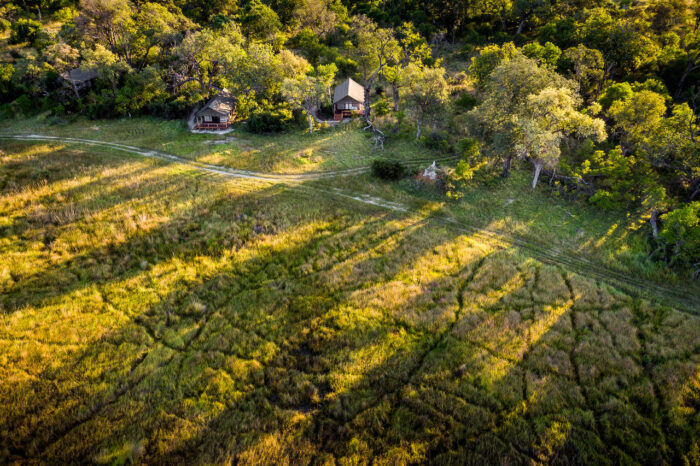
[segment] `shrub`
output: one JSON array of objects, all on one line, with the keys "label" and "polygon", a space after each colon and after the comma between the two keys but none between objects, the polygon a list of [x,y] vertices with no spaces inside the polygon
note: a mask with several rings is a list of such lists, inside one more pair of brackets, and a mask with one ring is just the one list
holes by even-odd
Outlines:
[{"label": "shrub", "polygon": [[253,133],[266,133],[281,132],[287,129],[292,118],[291,112],[287,111],[283,110],[267,110],[258,112],[250,116],[247,123],[247,130]]},{"label": "shrub", "polygon": [[700,202],[692,202],[680,208],[671,211],[661,216],[662,227],[659,233],[659,241],[666,249],[668,260],[671,265],[678,265],[692,268],[694,277],[700,275]]},{"label": "shrub", "polygon": [[461,109],[466,110],[466,111],[470,110],[476,106],[478,102],[477,98],[466,92],[460,95],[455,101],[455,105]]},{"label": "shrub", "polygon": [[63,23],[67,23],[73,21],[78,14],[77,8],[69,6],[68,7],[64,7],[60,9],[53,14],[53,20]]},{"label": "shrub", "polygon": [[372,164],[372,171],[373,175],[381,179],[388,180],[398,180],[405,174],[406,170],[404,166],[399,162],[379,159],[375,159]]},{"label": "shrub", "polygon": [[40,22],[30,19],[20,18],[10,27],[12,28],[9,40],[10,43],[15,44],[26,42],[34,43],[39,36],[42,26]]},{"label": "shrub", "polygon": [[382,116],[388,114],[390,111],[390,105],[387,99],[382,98],[373,105],[372,108],[373,111],[376,116]]},{"label": "shrub", "polygon": [[421,141],[423,145],[429,148],[439,150],[445,152],[449,152],[451,148],[449,141],[446,134],[442,132],[438,131],[433,131],[428,134],[421,137]]}]

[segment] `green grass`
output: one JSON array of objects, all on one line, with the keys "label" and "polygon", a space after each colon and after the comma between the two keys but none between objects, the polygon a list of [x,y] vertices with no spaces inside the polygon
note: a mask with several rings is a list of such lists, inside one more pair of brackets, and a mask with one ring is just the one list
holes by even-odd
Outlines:
[{"label": "green grass", "polygon": [[[415,199],[396,187],[366,184],[366,189],[423,207],[416,213],[393,212],[300,188],[205,176],[191,168],[95,149],[3,142],[0,163],[0,383],[0,462],[209,463],[474,463],[659,464],[697,461],[700,432],[700,317],[639,299],[567,268],[544,264],[523,250],[433,220],[436,212],[463,209],[464,218],[487,218],[501,200],[469,193],[478,210]],[[535,214],[522,197],[516,212],[521,216]]]},{"label": "green grass", "polygon": [[93,120],[81,119],[69,124],[49,125],[40,118],[25,120],[7,120],[0,123],[0,132],[5,133],[37,134],[100,140],[121,143],[166,152],[198,161],[216,164],[232,168],[281,173],[297,173],[334,170],[368,166],[374,158],[379,156],[398,159],[432,159],[440,155],[413,142],[400,139],[390,142],[383,153],[377,152],[368,134],[362,130],[359,122],[318,131],[310,135],[301,129],[279,134],[258,135],[246,132],[240,124],[234,125],[234,131],[225,135],[193,134],[188,131],[184,121],[162,120],[151,118],[142,118],[111,120]]},{"label": "green grass", "polygon": [[584,258],[596,266],[602,266],[628,275],[663,284],[671,284],[700,295],[700,286],[687,277],[661,264],[647,260],[650,253],[646,225],[633,213],[602,210],[583,201],[573,201],[554,195],[545,188],[530,189],[530,171],[516,168],[509,179],[496,178],[487,184],[476,182],[467,188],[462,199],[456,202],[448,200],[440,190],[407,180],[397,184],[377,182],[367,175],[317,182],[323,186],[330,186],[350,192],[360,191],[421,210],[434,217],[455,219],[466,226],[481,228],[511,238],[519,239],[547,252],[564,257]]}]

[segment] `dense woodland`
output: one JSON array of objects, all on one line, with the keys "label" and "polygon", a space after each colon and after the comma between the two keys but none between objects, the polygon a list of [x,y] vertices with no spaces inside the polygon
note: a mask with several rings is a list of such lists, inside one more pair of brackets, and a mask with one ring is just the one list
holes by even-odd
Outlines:
[{"label": "dense woodland", "polygon": [[[414,138],[437,151],[457,153],[463,159],[449,172],[443,188],[447,198],[458,199],[463,185],[510,174],[513,163],[532,169],[532,185],[606,209],[625,209],[648,233],[652,260],[663,261],[698,278],[700,274],[700,138],[698,115],[700,71],[700,3],[691,0],[238,0],[16,0],[0,6],[0,29],[4,36],[0,66],[0,113],[3,118],[21,118],[43,113],[56,124],[78,117],[118,118],[142,115],[183,119],[205,100],[226,88],[237,98],[237,113],[249,131],[270,132],[308,125],[314,130],[312,113],[329,111],[332,86],[350,76],[365,87],[367,133],[375,139],[378,153],[389,138]],[[99,73],[93,86],[78,90],[59,78],[62,73],[78,67]]]}]

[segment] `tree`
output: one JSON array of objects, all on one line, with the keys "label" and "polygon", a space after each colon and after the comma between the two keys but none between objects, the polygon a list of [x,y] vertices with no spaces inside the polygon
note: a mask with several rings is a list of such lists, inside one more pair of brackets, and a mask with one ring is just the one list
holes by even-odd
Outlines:
[{"label": "tree", "polygon": [[561,49],[552,43],[547,41],[544,46],[536,42],[531,42],[522,47],[522,53],[526,56],[537,60],[539,64],[542,64],[554,67],[559,59],[562,53]]},{"label": "tree", "polygon": [[617,73],[621,75],[637,69],[653,61],[659,52],[658,46],[649,38],[637,30],[637,26],[629,20],[613,18],[608,11],[602,8],[595,8],[589,12],[587,17],[578,30],[578,38],[585,46],[602,51],[605,62],[605,76],[611,76]]},{"label": "tree", "polygon": [[244,39],[238,27],[233,23],[229,23],[225,28],[217,32],[207,29],[188,34],[174,52],[176,57],[173,72],[177,88],[182,88],[190,83],[196,83],[200,86],[194,90],[195,101],[209,98],[212,89],[221,89],[231,84],[230,73],[241,73],[243,64],[246,59],[246,52],[243,47]]},{"label": "tree", "polygon": [[23,42],[28,42],[32,45],[38,39],[42,29],[42,24],[39,22],[31,19],[21,18],[12,24],[11,28],[11,32],[9,40],[9,44],[17,44]]},{"label": "tree", "polygon": [[530,159],[534,166],[534,173],[531,187],[535,189],[542,167],[555,168],[561,152],[560,147],[563,141],[573,134],[598,141],[604,140],[606,136],[604,120],[594,118],[577,110],[581,103],[581,99],[570,87],[548,87],[536,94],[532,94],[528,96],[522,112],[518,119],[515,151]]},{"label": "tree", "polygon": [[401,57],[396,65],[386,65],[382,72],[383,77],[391,87],[392,91],[393,105],[393,110],[398,111],[399,107],[400,95],[401,77],[403,73],[403,68],[410,63],[415,63],[422,66],[432,60],[432,54],[426,40],[417,32],[411,23],[405,23],[399,30],[399,42],[402,50]]},{"label": "tree", "polygon": [[694,30],[690,31],[683,36],[681,43],[681,48],[683,52],[686,63],[686,65],[678,82],[674,96],[675,98],[679,98],[683,90],[686,79],[694,72],[700,69],[700,31],[698,28],[698,22],[696,22]]},{"label": "tree", "polygon": [[131,45],[133,60],[130,64],[140,70],[147,66],[150,57],[159,55],[160,51],[170,49],[180,42],[185,31],[191,29],[195,26],[185,17],[180,14],[173,13],[163,6],[156,3],[146,3],[141,5],[134,17],[135,29],[131,38]]},{"label": "tree", "polygon": [[76,26],[82,37],[94,44],[99,44],[131,64],[131,46],[132,36],[135,30],[134,18],[135,8],[129,0],[81,0],[81,8],[80,13],[76,19]]},{"label": "tree", "polygon": [[400,51],[400,46],[394,35],[392,30],[381,28],[364,15],[358,15],[353,18],[351,26],[355,41],[351,53],[357,64],[362,78],[364,90],[364,118],[370,124],[370,99],[371,89],[379,74],[386,66],[398,62]]},{"label": "tree", "polygon": [[599,93],[603,82],[604,74],[604,60],[600,51],[588,48],[580,43],[578,46],[569,48],[564,51],[560,60],[560,69],[564,71],[569,77],[577,82],[583,95],[595,97]]},{"label": "tree", "polygon": [[259,0],[252,0],[248,5],[242,18],[242,26],[247,36],[252,39],[263,40],[268,40],[279,32],[281,28],[281,23],[276,13],[268,6],[264,4]]},{"label": "tree", "polygon": [[338,17],[335,11],[331,7],[331,0],[306,0],[294,10],[294,19],[301,29],[308,29],[323,39],[338,26]]},{"label": "tree", "polygon": [[669,250],[669,261],[671,265],[684,265],[693,269],[693,277],[696,278],[700,272],[700,202],[692,202],[665,214],[660,217],[663,226],[659,234],[660,241]]},{"label": "tree", "polygon": [[479,54],[471,59],[471,63],[469,67],[469,74],[476,82],[479,87],[483,88],[494,69],[503,62],[507,62],[517,53],[517,49],[511,41],[500,46],[496,45],[489,45],[484,47],[479,50]]},{"label": "tree", "polygon": [[81,68],[86,69],[96,69],[100,77],[110,83],[113,97],[115,100],[117,97],[117,84],[122,74],[127,72],[131,69],[127,63],[118,56],[100,44],[97,44],[94,49],[84,49],[81,54],[82,58]]},{"label": "tree", "polygon": [[670,115],[667,115],[666,99],[661,95],[649,90],[641,90],[625,100],[619,100],[611,106],[609,114],[614,120],[626,152],[634,152],[638,157],[642,157],[655,167],[669,174],[675,175],[674,188],[686,192],[686,201],[694,201],[700,194],[700,126],[697,116],[687,104],[674,105]]},{"label": "tree", "polygon": [[331,63],[327,65],[318,65],[316,68],[316,76],[323,82],[326,87],[329,99],[330,100],[332,96],[331,93],[331,89],[336,75],[338,71],[338,69],[335,63]]},{"label": "tree", "polygon": [[447,82],[445,78],[445,70],[441,68],[424,68],[412,62],[403,71],[401,77],[402,86],[406,89],[405,95],[407,113],[414,119],[417,128],[416,139],[420,138],[422,125],[427,122],[434,121],[441,115],[441,110],[448,99],[449,94]]},{"label": "tree", "polygon": [[547,87],[576,89],[576,84],[558,74],[548,67],[539,67],[537,62],[517,53],[511,59],[500,64],[492,72],[484,84],[483,102],[467,114],[474,126],[474,130],[489,142],[490,152],[500,158],[503,164],[502,177],[509,177],[511,161],[514,156],[525,156],[525,153],[515,151],[520,129],[519,118],[525,111],[528,96],[538,94]]},{"label": "tree", "polygon": [[314,117],[313,113],[323,101],[328,98],[326,91],[326,82],[317,77],[308,75],[297,79],[285,79],[282,86],[282,94],[288,102],[304,111],[307,117],[309,125],[309,133],[313,132]]}]

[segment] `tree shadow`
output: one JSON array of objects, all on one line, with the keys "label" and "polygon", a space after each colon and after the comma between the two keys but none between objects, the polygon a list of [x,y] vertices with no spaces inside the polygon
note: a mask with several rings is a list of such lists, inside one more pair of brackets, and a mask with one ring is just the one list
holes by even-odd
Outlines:
[{"label": "tree shadow", "polygon": [[[602,285],[531,260],[516,250],[494,247],[423,218],[369,208],[367,216],[355,215],[341,202],[315,198],[312,194],[270,187],[249,194],[217,195],[191,203],[175,217],[109,248],[96,247],[38,273],[2,297],[14,309],[57,312],[62,304],[97,289],[99,306],[91,310],[109,323],[76,351],[64,351],[50,367],[20,377],[15,373],[1,385],[0,401],[13,408],[2,415],[0,458],[4,461],[192,463],[364,462],[517,463],[679,462],[697,439],[697,405],[679,395],[696,376],[700,352],[697,317],[635,301]],[[113,259],[109,276],[82,276],[74,272]],[[12,362],[30,360],[16,341]],[[69,279],[54,291],[56,280],[70,272]],[[83,315],[94,301],[84,302]],[[64,329],[85,322],[77,319]]]}]

